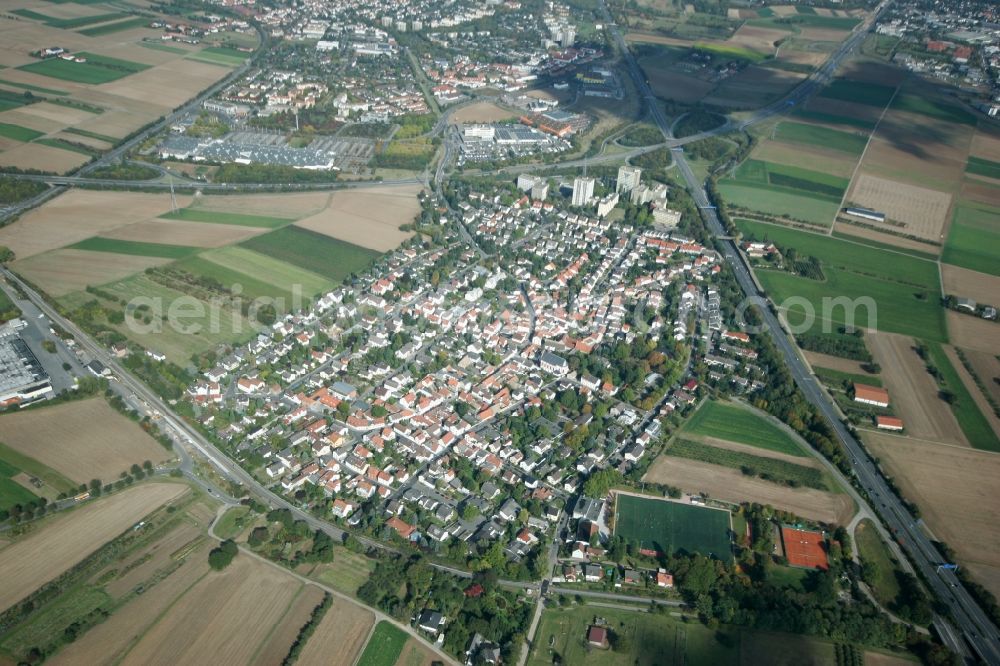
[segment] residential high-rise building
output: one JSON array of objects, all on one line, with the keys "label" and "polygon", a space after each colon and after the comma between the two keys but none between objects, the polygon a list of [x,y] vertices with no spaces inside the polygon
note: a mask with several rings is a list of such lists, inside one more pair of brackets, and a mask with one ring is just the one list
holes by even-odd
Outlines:
[{"label": "residential high-rise building", "polygon": [[594,196],[595,179],[591,177],[575,177],[574,182],[572,200],[572,205],[577,206],[586,206]]},{"label": "residential high-rise building", "polygon": [[639,185],[642,171],[640,167],[626,166],[619,167],[617,179],[616,188],[617,193],[630,193],[635,187]]}]

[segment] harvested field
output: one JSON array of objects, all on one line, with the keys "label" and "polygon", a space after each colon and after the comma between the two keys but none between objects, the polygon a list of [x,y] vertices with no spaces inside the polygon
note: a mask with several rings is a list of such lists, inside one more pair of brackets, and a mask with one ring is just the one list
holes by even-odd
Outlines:
[{"label": "harvested field", "polygon": [[100,234],[104,237],[122,240],[170,244],[204,248],[215,248],[237,243],[267,231],[267,229],[233,225],[162,219],[157,218],[117,228],[109,232]]},{"label": "harvested field", "polygon": [[181,663],[244,664],[250,662],[262,640],[282,616],[302,585],[277,567],[242,554],[237,556],[233,563],[223,571],[210,573],[182,596],[139,640],[120,663],[149,665],[158,664],[170,665]]},{"label": "harvested field", "polygon": [[57,249],[14,262],[11,267],[50,295],[56,297],[84,289],[88,285],[98,285],[119,280],[149,268],[169,263],[171,259],[159,257],[147,257],[106,252],[97,252],[73,249]]},{"label": "harvested field", "polygon": [[[835,494],[807,488],[793,488],[782,486],[757,478],[746,476],[737,470],[695,460],[660,455],[654,462],[643,478],[644,481],[673,485],[691,493],[705,492],[711,497],[732,502],[752,501],[789,511],[808,519],[845,525],[849,523],[854,514],[853,501],[845,494]],[[755,449],[756,455],[764,455],[761,451]]]},{"label": "harvested field", "polygon": [[156,570],[169,565],[174,553],[187,546],[193,550],[199,537],[207,541],[204,527],[185,522],[172,530],[163,538],[157,540],[148,547],[140,550],[129,561],[111,564],[91,580],[98,581],[110,570],[130,568],[124,575],[120,573],[104,587],[112,597],[119,598],[152,576]]},{"label": "harvested field", "polygon": [[887,228],[936,242],[943,242],[952,198],[951,194],[882,178],[866,173],[859,173],[846,200],[852,204],[886,213],[887,222],[900,222],[904,224],[902,228],[891,226]]},{"label": "harvested field", "polygon": [[[33,104],[0,113],[0,122],[20,126],[46,134],[56,132],[64,128],[68,123],[42,115],[34,115],[35,107],[43,106],[40,104]],[[54,107],[58,109],[63,107]]]},{"label": "harvested field", "polygon": [[[20,259],[75,243],[100,233],[155,217],[170,210],[170,195],[133,193],[73,189],[73,190],[24,215],[17,221],[0,229],[0,245],[5,245],[14,251],[16,256]],[[189,202],[190,197],[178,196],[178,205],[183,206]]]},{"label": "harvested field", "polygon": [[32,169],[59,174],[63,174],[76,168],[87,162],[90,158],[86,155],[36,143],[24,144],[0,153],[0,166],[11,166],[23,169]]},{"label": "harvested field", "polygon": [[287,655],[292,644],[297,638],[301,629],[308,621],[315,607],[321,603],[324,597],[324,591],[318,587],[311,585],[302,587],[298,596],[294,599],[281,621],[273,630],[250,663],[262,666],[282,663]]},{"label": "harvested field", "polygon": [[946,319],[949,341],[954,345],[963,349],[976,350],[995,355],[1000,355],[1000,338],[997,334],[997,324],[980,318],[948,310],[946,314]]},{"label": "harvested field", "polygon": [[9,414],[0,416],[0,426],[5,444],[80,483],[87,483],[93,478],[107,482],[117,479],[119,473],[128,470],[131,465],[149,460],[156,464],[172,457],[169,453],[136,424],[110,407],[103,398],[93,398],[60,404],[55,406]]},{"label": "harvested field", "polygon": [[788,33],[784,30],[756,27],[745,24],[740,27],[726,43],[743,47],[769,55],[775,51],[774,42],[788,38]]},{"label": "harvested field", "polygon": [[1000,403],[1000,360],[995,355],[975,350],[963,350],[967,358],[976,374],[984,384],[993,399]]},{"label": "harvested field", "polygon": [[882,368],[883,383],[890,395],[891,405],[903,421],[907,434],[913,437],[961,446],[969,445],[947,403],[939,398],[937,384],[927,371],[924,363],[914,350],[915,344],[912,338],[881,331],[867,334],[866,339],[873,356]]},{"label": "harvested field", "polygon": [[859,239],[863,239],[893,246],[903,249],[938,255],[943,248],[940,244],[925,243],[917,240],[880,232],[866,226],[862,226],[862,220],[857,224],[849,224],[837,220],[833,228],[835,233],[849,235]]},{"label": "harvested field", "polygon": [[6,609],[45,583],[56,577],[155,509],[188,491],[185,485],[169,483],[146,483],[84,506],[70,513],[56,517],[44,527],[13,543],[0,551],[0,574],[5,582],[0,592],[0,609]]},{"label": "harvested field", "polygon": [[861,362],[848,359],[811,351],[803,350],[802,354],[811,366],[817,366],[851,374],[862,375],[870,374],[862,366]]},{"label": "harvested field", "polygon": [[781,17],[796,16],[798,12],[795,6],[789,5],[780,5],[778,6],[771,6],[770,8],[774,14]]},{"label": "harvested field", "polygon": [[367,641],[375,619],[374,615],[368,610],[356,604],[337,597],[300,654],[299,663],[306,664],[324,664],[330,666],[352,666]]},{"label": "harvested field", "polygon": [[[865,432],[863,438],[871,451],[881,459],[883,465],[895,479],[905,496],[918,504],[925,522],[933,534],[954,549],[961,564],[1000,567],[1000,551],[995,547],[1000,539],[1000,527],[995,518],[1000,509],[1000,496],[995,491],[996,480],[1000,474],[1000,455],[973,449],[949,446],[883,433]],[[1000,594],[1000,589],[993,589],[994,594]]]},{"label": "harvested field", "polygon": [[990,126],[982,125],[975,135],[970,150],[970,155],[981,158],[997,162],[1000,162],[1000,132],[987,128]]},{"label": "harvested field", "polygon": [[[985,419],[994,433],[1000,437],[1000,418],[997,417],[988,401],[956,354],[954,347],[943,344],[942,348],[949,362],[966,390],[971,396],[976,407]],[[979,444],[976,436],[969,436],[974,443]],[[988,431],[982,429],[983,437],[988,436]]]},{"label": "harvested field", "polygon": [[54,135],[51,138],[83,145],[100,152],[108,150],[112,147],[112,143],[98,138],[83,136],[69,132],[59,132]]},{"label": "harvested field", "polygon": [[814,169],[820,162],[823,166],[823,171],[831,175],[849,179],[853,174],[856,161],[848,158],[842,152],[822,149],[818,147],[808,147],[773,141],[765,140],[759,143],[751,156],[755,159],[808,169]]},{"label": "harvested field", "polygon": [[319,213],[326,208],[333,194],[321,192],[290,194],[258,194],[243,196],[216,196],[206,195],[195,198],[193,205],[196,209],[286,218],[299,218]]},{"label": "harvested field", "polygon": [[902,181],[955,193],[963,180],[968,151],[971,143],[974,129],[970,126],[891,108],[885,115],[872,139],[863,164],[864,170],[889,179]]},{"label": "harvested field", "polygon": [[941,269],[945,293],[970,298],[980,303],[1000,305],[1000,276],[981,273],[976,271],[947,264],[941,264]]},{"label": "harvested field", "polygon": [[501,108],[494,103],[484,102],[480,102],[463,107],[455,111],[451,117],[454,123],[487,123],[496,122],[518,117],[518,113]]},{"label": "harvested field", "polygon": [[[102,91],[122,98],[147,101],[154,100],[165,109],[172,109],[188,100],[199,91],[206,88],[227,73],[218,67],[184,58],[177,58],[167,63],[101,86]],[[142,49],[142,53],[157,53],[146,49]]]},{"label": "harvested field", "polygon": [[367,188],[335,192],[324,211],[295,223],[300,227],[363,247],[384,252],[394,249],[413,234],[399,230],[400,225],[411,223],[421,208],[416,196],[422,188],[418,186],[397,186],[381,188]]}]

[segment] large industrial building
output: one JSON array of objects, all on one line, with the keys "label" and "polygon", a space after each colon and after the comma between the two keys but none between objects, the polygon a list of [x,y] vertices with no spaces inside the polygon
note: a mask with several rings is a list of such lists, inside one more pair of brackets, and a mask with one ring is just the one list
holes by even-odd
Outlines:
[{"label": "large industrial building", "polygon": [[11,326],[0,327],[0,408],[18,404],[24,404],[49,397],[54,393],[49,378],[32,351]]}]

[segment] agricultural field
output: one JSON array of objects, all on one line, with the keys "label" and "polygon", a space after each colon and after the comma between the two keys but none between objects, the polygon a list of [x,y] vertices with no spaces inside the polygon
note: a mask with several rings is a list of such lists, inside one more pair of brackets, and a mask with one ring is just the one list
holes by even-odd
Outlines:
[{"label": "agricultural field", "polygon": [[26,487],[25,479],[20,469],[9,464],[0,458],[0,511],[5,511],[18,504],[24,505],[32,502],[38,497]]},{"label": "agricultural field", "polygon": [[[17,451],[0,441],[0,505],[0,509],[6,509],[15,503],[32,500],[37,497],[43,497],[50,501],[56,500],[60,494],[74,494],[80,485],[29,456]],[[27,492],[25,496],[21,491]]]},{"label": "agricultural field", "polygon": [[766,480],[792,487],[807,487],[820,490],[831,490],[822,469],[815,465],[793,463],[780,458],[753,454],[738,445],[725,447],[682,438],[674,440],[665,451],[666,455],[691,459],[740,470],[748,476],[759,476]]},{"label": "agricultural field", "polygon": [[982,573],[981,582],[996,595],[1000,595],[1000,554],[995,547],[1000,535],[1000,530],[995,517],[1000,508],[1000,500],[995,491],[995,481],[1000,471],[1000,457],[992,453],[965,447],[949,446],[908,437],[865,431],[861,438],[899,485],[904,495],[920,506],[922,517],[931,533],[955,550],[960,564],[969,566]]},{"label": "agricultural field", "polygon": [[719,181],[719,189],[729,204],[736,207],[755,210],[766,214],[805,221],[820,225],[830,225],[836,216],[844,192],[849,184],[849,180],[816,171],[753,159],[743,162],[730,179]]},{"label": "agricultural field", "polygon": [[404,646],[396,662],[395,666],[434,666],[434,662],[439,662],[440,658],[423,644],[414,638],[410,638]]},{"label": "agricultural field", "polygon": [[279,229],[243,242],[240,246],[266,255],[336,281],[342,280],[353,273],[365,270],[380,253],[309,230],[294,226]]},{"label": "agricultural field", "polygon": [[955,346],[963,349],[974,350],[996,356],[1000,355],[1000,336],[996,336],[996,323],[950,310],[946,314],[946,319],[950,342]]},{"label": "agricultural field", "polygon": [[[854,309],[855,325],[862,328],[874,328],[941,341],[947,339],[942,308],[938,305],[939,281],[937,268],[934,262],[899,253],[890,255],[884,250],[859,243],[739,219],[736,224],[745,236],[762,240],[767,239],[783,248],[795,248],[800,257],[813,256],[820,260],[826,281],[822,282],[775,270],[758,270],[758,277],[778,305],[792,297],[806,298],[811,305],[817,323],[845,324],[848,314],[843,307],[824,307],[823,298],[845,297],[852,299],[871,298],[876,306],[875,313],[863,306]],[[802,324],[802,308],[796,306],[789,310],[791,324]]]},{"label": "agricultural field", "polygon": [[[121,533],[156,508],[183,495],[188,490],[184,484],[151,482],[142,484],[72,510],[44,519],[42,528],[31,531],[28,535],[11,543],[0,550],[0,569],[6,582],[0,594],[0,608],[6,609],[75,565],[95,550]],[[6,647],[6,638],[0,642],[0,647]]]},{"label": "agricultural field", "polygon": [[85,52],[79,52],[78,57],[85,58],[86,62],[76,62],[55,58],[37,61],[20,67],[23,71],[66,81],[87,84],[103,84],[149,69],[149,65],[117,59]]},{"label": "agricultural field", "polygon": [[[301,652],[299,663],[307,664],[320,663],[351,666],[365,645],[374,622],[374,616],[371,611],[361,606],[336,597],[332,605]],[[393,625],[386,625],[397,631]]]},{"label": "agricultural field", "polygon": [[102,239],[113,239],[133,242],[152,243],[164,245],[181,245],[196,248],[216,248],[240,242],[266,231],[266,228],[245,225],[223,224],[195,221],[188,221],[162,216],[155,219],[147,220],[115,229],[101,235]]},{"label": "agricultural field", "polygon": [[932,242],[939,243],[943,240],[952,198],[951,194],[861,173],[856,180],[847,200],[848,204],[883,212],[886,216],[887,228],[896,233],[902,233]]},{"label": "agricultural field", "polygon": [[401,230],[400,226],[412,223],[420,211],[420,205],[417,196],[420,186],[395,186],[396,187],[361,188],[334,192],[322,212],[297,221],[296,226],[365,248],[382,252],[388,251],[398,246],[413,234]]},{"label": "agricultural field", "polygon": [[886,107],[893,98],[895,91],[895,87],[869,82],[840,78],[835,80],[820,92],[819,97],[882,108]]},{"label": "agricultural field", "polygon": [[710,437],[745,444],[762,449],[799,457],[809,457],[789,433],[746,408],[730,404],[710,400],[705,402],[685,424],[683,430],[683,434]]},{"label": "agricultural field", "polygon": [[783,121],[776,126],[773,138],[782,142],[798,144],[841,152],[854,157],[859,157],[865,149],[868,139],[865,134],[837,130],[817,125],[788,121]]},{"label": "agricultural field", "polygon": [[188,56],[188,58],[202,62],[227,67],[236,67],[243,63],[249,56],[249,54],[236,49],[221,47],[210,47],[197,52]]},{"label": "agricultural field", "polygon": [[1000,208],[972,202],[960,202],[955,208],[953,221],[950,227],[942,256],[942,262],[1000,277]]},{"label": "agricultural field", "polygon": [[158,216],[162,219],[206,223],[214,225],[231,225],[255,228],[274,229],[295,222],[294,218],[289,218],[210,210],[191,207],[168,212]]},{"label": "agricultural field", "polygon": [[102,398],[91,398],[23,411],[0,416],[0,429],[3,433],[3,443],[18,452],[33,459],[79,484],[89,483],[94,478],[108,483],[116,480],[121,472],[126,471],[133,465],[149,460],[156,464],[169,459],[173,456],[136,424],[110,407]]},{"label": "agricultural field", "polygon": [[181,245],[177,245],[131,240],[124,240],[97,236],[89,238],[69,246],[68,249],[96,252],[102,252],[145,257],[157,257],[171,259],[181,259],[194,253],[198,248]]},{"label": "agricultural field", "polygon": [[160,257],[129,255],[106,252],[95,252],[73,249],[56,249],[13,263],[13,269],[51,296],[58,298],[80,290],[82,286],[102,284],[123,279],[147,269],[167,264],[172,259]]},{"label": "agricultural field", "polygon": [[696,552],[728,561],[732,558],[730,538],[730,514],[726,511],[656,498],[618,492],[615,502],[614,533],[628,539],[635,539],[644,548],[668,554],[679,551]]},{"label": "agricultural field", "polygon": [[174,267],[199,276],[213,278],[227,287],[236,284],[244,285],[244,293],[252,297],[263,296],[291,299],[296,289],[303,299],[310,299],[314,296],[328,290],[334,286],[334,280],[303,269],[290,262],[284,262],[258,252],[235,246],[205,252],[189,260],[180,262]]},{"label": "agricultural field", "polygon": [[970,389],[962,379],[956,367],[958,359],[953,357],[953,351],[950,355],[942,345],[935,343],[927,344],[929,359],[939,372],[943,385],[955,398],[949,405],[968,441],[974,448],[1000,453],[1000,439],[972,396],[971,391],[979,392],[974,386]]}]

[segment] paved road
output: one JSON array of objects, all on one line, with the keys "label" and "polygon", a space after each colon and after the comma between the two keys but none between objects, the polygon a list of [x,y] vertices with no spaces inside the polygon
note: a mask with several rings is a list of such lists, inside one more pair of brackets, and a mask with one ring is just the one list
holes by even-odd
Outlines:
[{"label": "paved road", "polygon": [[[806,398],[827,420],[852,460],[853,472],[858,485],[875,504],[883,526],[890,531],[939,600],[947,606],[951,618],[936,617],[934,623],[946,645],[967,660],[972,656],[969,646],[978,658],[989,664],[1000,664],[1000,633],[950,570],[940,570],[937,566],[946,561],[888,486],[877,466],[841,419],[834,403],[809,370],[791,339],[759,293],[749,267],[733,240],[729,239],[704,188],[687,163],[681,147],[675,143],[673,149],[674,159],[711,233],[716,237],[723,256],[732,268],[745,297],[759,301],[765,329],[782,355],[796,383]],[[883,0],[868,21],[858,27],[819,70],[783,100],[759,112],[743,123],[741,127],[758,122],[806,99],[831,77],[840,65],[861,43],[877,17],[893,0]],[[642,73],[609,15],[603,0],[601,6],[613,37],[618,44],[642,95],[650,107],[652,116],[668,142],[674,141],[665,118]]]}]

